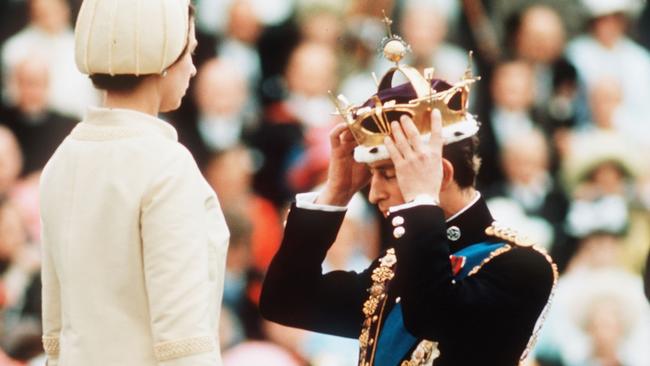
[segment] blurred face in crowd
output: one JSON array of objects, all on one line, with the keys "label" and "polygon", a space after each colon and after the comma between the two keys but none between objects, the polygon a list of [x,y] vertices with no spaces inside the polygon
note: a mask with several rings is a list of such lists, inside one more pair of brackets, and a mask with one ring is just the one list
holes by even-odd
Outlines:
[{"label": "blurred face in crowd", "polygon": [[190,26],[188,34],[188,44],[184,54],[180,57],[178,61],[168,68],[166,76],[159,76],[161,101],[160,106],[160,111],[165,112],[177,109],[180,105],[181,101],[189,86],[189,81],[197,73],[192,59],[192,55],[197,46],[197,42],[195,34],[195,28],[193,19],[190,19]]},{"label": "blurred face in crowd", "polygon": [[491,90],[494,103],[499,107],[509,111],[528,111],[531,107],[534,101],[534,94],[535,84],[533,71],[530,65],[522,61],[513,61],[499,65],[494,73]]},{"label": "blurred face in crowd", "polygon": [[515,44],[517,55],[531,62],[550,63],[557,59],[563,51],[565,40],[565,30],[562,21],[556,11],[549,7],[541,5],[528,8],[522,16],[520,28],[515,40]]},{"label": "blurred face in crowd", "polygon": [[334,90],[336,86],[337,62],[336,56],[332,48],[324,45],[311,42],[313,43],[303,43],[294,50],[290,58],[286,73],[286,79],[290,92],[309,97],[313,97],[326,96],[329,90]]},{"label": "blurred face in crowd", "polygon": [[231,37],[248,44],[254,44],[257,40],[262,30],[262,28],[259,20],[250,1],[248,0],[235,0],[230,9],[228,28],[228,33]]},{"label": "blurred face in crowd", "polygon": [[197,75],[195,94],[196,102],[201,113],[209,115],[226,116],[231,116],[240,113],[248,96],[248,92],[246,80],[240,69],[236,65],[224,60],[213,59],[205,63],[200,69]]},{"label": "blurred face in crowd", "polygon": [[615,120],[614,119],[615,113],[622,102],[623,92],[619,82],[610,78],[604,78],[592,84],[589,93],[589,102],[591,110],[593,122],[601,129],[613,129]]},{"label": "blurred face in crowd", "polygon": [[504,147],[502,161],[504,171],[509,182],[514,184],[525,185],[532,184],[539,181],[541,177],[545,176],[548,168],[548,147],[545,139],[541,132],[534,132],[519,136],[516,140],[508,141]]},{"label": "blurred face in crowd", "polygon": [[32,114],[36,114],[42,112],[47,108],[49,81],[49,71],[46,63],[36,57],[33,57],[18,63],[14,68],[12,83],[16,97],[17,105],[23,113]]},{"label": "blurred face in crowd", "polygon": [[619,266],[620,250],[622,244],[619,237],[609,234],[604,233],[602,234],[593,234],[581,240],[579,245],[579,249],[572,261],[589,268],[599,268]]},{"label": "blurred face in crowd", "polygon": [[7,193],[14,183],[20,173],[22,166],[22,158],[20,149],[14,135],[7,128],[0,126],[0,196]]},{"label": "blurred face in crowd", "polygon": [[301,18],[300,22],[301,34],[306,41],[311,41],[319,43],[322,43],[331,47],[337,47],[338,45],[339,39],[343,31],[343,26],[340,17],[332,11],[314,11]]},{"label": "blurred face in crowd", "polygon": [[625,174],[622,168],[615,162],[604,162],[595,167],[589,175],[589,184],[590,184],[599,191],[606,194],[614,194],[614,195],[623,193],[625,189]]},{"label": "blurred face in crowd", "polygon": [[26,242],[26,234],[19,211],[6,202],[0,206],[0,261],[4,262],[11,261],[24,243]]},{"label": "blurred face in crowd", "polygon": [[224,206],[227,206],[229,202],[236,204],[242,204],[240,198],[248,195],[251,191],[253,168],[253,163],[252,158],[248,150],[243,147],[234,147],[219,154],[208,163],[205,173],[206,179],[218,195]]},{"label": "blurred face in crowd", "polygon": [[593,354],[601,359],[606,364],[606,362],[615,362],[612,364],[618,364],[618,348],[623,339],[625,331],[623,309],[616,299],[603,297],[596,300],[596,301],[591,307],[588,317],[586,327],[588,333],[592,341],[593,347]]},{"label": "blurred face in crowd", "polygon": [[595,39],[604,46],[608,48],[611,48],[615,46],[619,39],[624,36],[627,25],[627,21],[625,15],[621,13],[617,13],[613,14],[605,15],[592,20],[591,27],[591,32]]},{"label": "blurred face in crowd", "polygon": [[30,14],[32,23],[43,29],[49,33],[57,33],[64,30],[70,26],[70,9],[66,0],[30,0]]},{"label": "blurred face in crowd", "polygon": [[409,44],[415,57],[431,57],[433,53],[444,40],[447,34],[447,21],[444,15],[434,6],[424,4],[410,5],[405,11],[401,21],[402,27],[402,33],[405,39]]}]

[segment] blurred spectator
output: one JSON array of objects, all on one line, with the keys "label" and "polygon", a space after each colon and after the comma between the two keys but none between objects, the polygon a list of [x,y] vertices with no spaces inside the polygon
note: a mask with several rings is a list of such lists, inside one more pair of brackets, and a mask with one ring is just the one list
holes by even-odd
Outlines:
[{"label": "blurred spectator", "polygon": [[[567,190],[572,193],[574,207],[582,202],[594,202],[599,201],[610,202],[614,200],[623,206],[623,210],[628,217],[626,221],[626,230],[620,250],[620,263],[626,268],[639,275],[643,266],[643,260],[650,247],[650,221],[647,210],[639,205],[639,201],[635,187],[635,178],[639,176],[641,167],[629,147],[629,142],[623,139],[618,135],[604,132],[587,134],[572,142],[570,153],[565,159],[562,171]],[[589,209],[583,210],[581,214],[576,214],[574,218],[583,218],[580,222],[593,223],[601,222],[597,217],[617,212],[612,208],[594,206]],[[575,215],[569,214],[569,220]]]},{"label": "blurred spectator", "polygon": [[240,68],[234,63],[228,60],[213,59],[206,62],[198,71],[194,94],[198,110],[197,129],[202,142],[212,152],[225,150],[241,143],[246,139],[246,135],[255,124],[255,113],[253,107],[249,105],[247,84]]},{"label": "blurred spectator", "polygon": [[[411,47],[412,52],[405,62],[421,70],[428,67],[435,67],[436,77],[454,82],[462,77],[467,67],[467,51],[449,43],[445,42],[448,32],[448,24],[446,14],[437,2],[417,1],[409,1],[405,6],[400,20],[401,34]],[[384,66],[379,75],[383,74],[388,68]]]},{"label": "blurred spectator", "polygon": [[553,0],[492,0],[485,3],[489,11],[490,19],[492,20],[492,24],[496,29],[501,37],[506,43],[510,35],[509,33],[512,29],[509,20],[513,20],[512,15],[516,13],[520,13],[529,7],[539,5],[544,6],[548,6],[556,10],[563,20],[567,31],[567,34],[571,36],[579,32],[581,27],[584,16],[584,11],[579,1]]},{"label": "blurred spectator", "polygon": [[622,107],[645,132],[648,123],[645,119],[650,111],[650,107],[647,102],[650,98],[650,53],[645,49],[630,39],[626,34],[629,23],[639,9],[641,2],[637,0],[618,0],[614,1],[582,0],[590,15],[587,33],[572,40],[567,47],[567,56],[576,67],[582,81],[587,89],[591,89],[595,82],[605,77],[611,78],[617,81],[621,88],[622,94]]},{"label": "blurred spectator", "polygon": [[509,22],[511,38],[509,42],[514,56],[530,63],[533,67],[535,78],[535,105],[542,115],[545,128],[550,135],[558,128],[572,127],[575,123],[578,91],[576,69],[563,56],[566,38],[566,33],[564,23],[560,16],[554,8],[544,4],[534,4],[513,15]]},{"label": "blurred spectator", "polygon": [[377,18],[366,16],[357,16],[347,20],[343,43],[344,51],[342,62],[342,69],[345,76],[342,80],[339,91],[354,104],[362,104],[366,100],[368,95],[374,94],[377,90],[377,85],[373,75],[373,69],[377,60],[377,46],[385,35],[385,25]]},{"label": "blurred spectator", "polygon": [[[12,80],[5,75],[10,74],[18,62],[29,57],[37,57],[46,62],[49,68],[50,84],[48,99],[50,107],[60,113],[80,118],[89,105],[96,105],[99,100],[99,94],[94,88],[89,80],[76,69],[74,57],[74,35],[70,26],[70,8],[67,0],[30,0],[30,24],[7,41],[2,50],[2,66],[6,81]],[[17,97],[14,92],[11,84],[6,83],[3,89],[9,91],[8,95],[10,104],[15,104]]]},{"label": "blurred spectator", "polygon": [[334,49],[339,47],[340,38],[343,32],[343,24],[341,4],[337,4],[337,1],[319,0],[311,0],[307,1],[303,0],[300,4],[297,11],[297,20],[303,41],[322,43]]},{"label": "blurred spectator", "polygon": [[325,134],[336,118],[332,114],[333,106],[329,98],[328,91],[336,89],[337,79],[337,58],[333,50],[325,45],[311,42],[300,44],[291,54],[285,74],[287,93],[286,99],[269,105],[265,109],[263,119],[258,129],[251,139],[252,145],[262,153],[263,159],[262,164],[255,178],[255,187],[258,192],[272,201],[280,208],[293,197],[293,191],[287,181],[287,172],[290,166],[299,161],[304,152],[303,138],[312,128]]},{"label": "blurred spectator", "polygon": [[250,298],[256,295],[250,291],[259,285],[261,275],[253,265],[251,249],[251,237],[253,229],[252,223],[244,213],[229,211],[225,211],[224,215],[231,235],[228,251],[224,285],[223,306],[221,318],[225,323],[219,325],[219,337],[223,351],[248,338],[261,338],[261,319],[258,314],[257,305],[257,298]]},{"label": "blurred spectator", "polygon": [[3,339],[12,334],[14,329],[25,317],[38,319],[41,314],[25,314],[23,310],[30,300],[26,297],[29,287],[39,274],[40,262],[38,248],[28,243],[26,231],[19,212],[8,200],[2,200],[0,204],[0,292],[2,296],[0,303],[0,312],[2,316],[2,321],[0,327],[0,334]]},{"label": "blurred spectator", "polygon": [[251,222],[252,231],[250,235],[251,265],[261,273],[264,273],[280,243],[282,232],[280,220],[276,210],[270,202],[255,194],[252,189],[252,175],[254,171],[253,163],[250,151],[243,147],[236,146],[217,155],[209,162],[204,173],[208,182],[218,195],[222,208],[226,211],[248,218]]},{"label": "blurred spectator", "polygon": [[30,57],[19,61],[14,65],[10,77],[15,90],[15,106],[0,111],[0,124],[4,124],[13,131],[21,147],[24,165],[23,163],[22,176],[41,170],[59,145],[72,129],[74,125],[74,121],[52,110],[48,105],[47,96],[50,84],[50,76],[46,62],[38,57]]},{"label": "blurred spectator", "polygon": [[[197,14],[197,27],[202,32],[215,35],[223,32],[227,26],[229,18],[228,10],[235,0],[196,0]],[[295,4],[295,0],[252,0],[251,3],[257,18],[266,26],[273,26],[286,21],[293,9]]]},{"label": "blurred spectator", "polygon": [[535,73],[535,89],[536,101],[541,104],[545,103],[551,98],[552,82],[552,65],[561,57],[564,50],[565,35],[564,26],[560,17],[553,8],[545,5],[533,5],[516,15],[512,22],[516,23],[513,33],[512,46],[514,50],[514,56],[529,62],[533,65]]},{"label": "blurred spectator", "polygon": [[242,71],[248,83],[250,90],[255,90],[261,79],[262,74],[260,57],[256,47],[256,43],[263,29],[258,16],[254,8],[253,0],[233,0],[228,11],[229,16],[225,33],[223,38],[217,48],[217,55],[223,59],[229,60],[238,66]]},{"label": "blurred spectator", "polygon": [[491,110],[482,120],[483,125],[479,133],[481,143],[479,148],[482,161],[482,166],[479,176],[479,183],[485,187],[494,184],[503,180],[503,172],[500,165],[500,152],[502,147],[506,142],[516,138],[520,135],[534,130],[537,124],[533,117],[533,109],[535,94],[535,80],[532,66],[524,61],[513,60],[502,63],[495,68],[491,83],[491,96],[493,103]]},{"label": "blurred spectator", "polygon": [[8,355],[14,359],[24,363],[28,366],[41,366],[45,364],[44,353],[41,338],[41,332],[40,320],[24,321],[12,329],[11,333],[6,339],[5,343]]},{"label": "blurred spectator", "polygon": [[[568,205],[568,200],[561,188],[554,180],[549,171],[549,149],[544,135],[538,130],[533,130],[506,141],[502,149],[502,163],[505,174],[505,182],[497,183],[484,193],[496,219],[520,230],[528,235],[532,241],[548,249],[553,245],[563,245],[564,235],[563,227]],[[513,204],[504,205],[507,201]]]},{"label": "blurred spectator", "polygon": [[290,58],[285,77],[289,94],[287,104],[290,112],[307,128],[329,125],[333,120],[331,115],[333,108],[328,92],[336,89],[338,61],[332,48],[318,43],[303,43],[295,49]]},{"label": "blurred spectator", "polygon": [[242,342],[245,340],[245,336],[239,317],[234,314],[230,307],[224,304],[221,309],[218,333],[219,345],[222,353]]},{"label": "blurred spectator", "polygon": [[643,297],[640,278],[618,269],[611,268],[577,270],[565,275],[558,283],[553,303],[540,337],[535,353],[538,360],[550,365],[569,365],[573,366],[608,365],[642,366],[650,363],[650,353],[647,348],[650,341],[650,308]]},{"label": "blurred spectator", "polygon": [[0,200],[7,197],[14,186],[22,168],[22,157],[18,143],[11,130],[1,125],[0,126]]},{"label": "blurred spectator", "polygon": [[568,272],[577,268],[592,268],[615,267],[621,265],[621,252],[623,245],[623,239],[628,227],[629,221],[627,206],[624,200],[615,196],[608,196],[590,199],[579,199],[572,202],[567,221],[568,232],[578,239],[577,249],[570,262]]}]

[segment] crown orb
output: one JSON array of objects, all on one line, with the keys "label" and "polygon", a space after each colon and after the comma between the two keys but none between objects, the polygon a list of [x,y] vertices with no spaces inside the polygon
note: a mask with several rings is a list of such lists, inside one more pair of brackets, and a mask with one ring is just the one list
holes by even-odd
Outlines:
[{"label": "crown orb", "polygon": [[402,41],[396,40],[389,40],[384,47],[383,53],[385,57],[389,60],[393,62],[398,62],[405,56],[406,52],[406,47]]}]

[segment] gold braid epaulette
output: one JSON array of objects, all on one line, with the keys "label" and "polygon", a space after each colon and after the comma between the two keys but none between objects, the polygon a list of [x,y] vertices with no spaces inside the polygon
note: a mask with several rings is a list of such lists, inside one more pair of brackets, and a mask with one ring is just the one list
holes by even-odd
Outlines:
[{"label": "gold braid epaulette", "polygon": [[543,255],[551,266],[553,274],[553,281],[551,291],[547,303],[541,313],[534,327],[533,332],[525,349],[520,358],[520,365],[523,365],[531,350],[534,346],[549,309],[554,295],[556,286],[559,276],[557,266],[545,249],[536,245],[527,237],[523,236],[513,229],[501,226],[496,223],[494,223],[484,231],[488,236],[492,236],[506,242],[505,246],[495,251],[479,265],[474,268],[467,276],[473,275],[482,267],[496,256],[508,251],[514,246],[530,248]]},{"label": "gold braid epaulette", "polygon": [[520,234],[515,230],[511,228],[501,226],[495,223],[492,224],[492,225],[485,229],[485,233],[489,236],[492,236],[504,241],[508,244],[517,246],[522,247],[532,247],[534,244],[529,238]]},{"label": "gold braid epaulette", "polygon": [[380,325],[387,299],[388,285],[395,275],[393,268],[397,261],[394,249],[390,247],[387,251],[385,256],[380,259],[380,265],[373,270],[371,277],[373,282],[368,291],[370,295],[363,305],[363,313],[365,317],[359,339],[360,345],[359,366],[368,366],[373,365],[377,341],[379,335]]}]

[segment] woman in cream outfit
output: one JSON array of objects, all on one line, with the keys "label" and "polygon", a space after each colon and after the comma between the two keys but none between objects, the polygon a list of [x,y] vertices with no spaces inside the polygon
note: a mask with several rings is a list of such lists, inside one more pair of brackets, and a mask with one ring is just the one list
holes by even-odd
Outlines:
[{"label": "woman in cream outfit", "polygon": [[106,91],[104,107],[91,109],[58,149],[45,168],[41,180],[41,203],[43,250],[43,341],[50,366],[215,366],[221,364],[216,332],[222,293],[226,251],[229,234],[216,196],[201,175],[190,153],[178,143],[176,131],[170,125],[156,117],[157,113],[177,109],[195,71],[190,52],[197,46],[189,0],[84,0],[76,25],[76,62],[81,71],[90,75],[96,86]]}]

